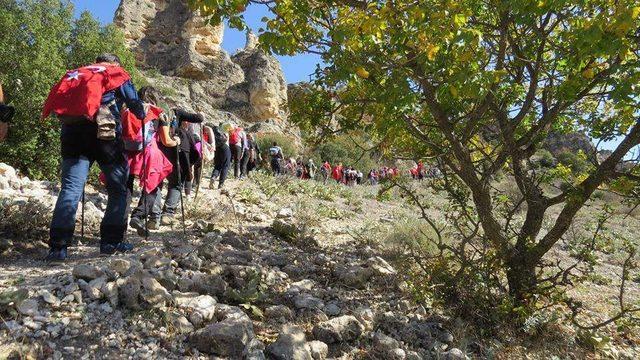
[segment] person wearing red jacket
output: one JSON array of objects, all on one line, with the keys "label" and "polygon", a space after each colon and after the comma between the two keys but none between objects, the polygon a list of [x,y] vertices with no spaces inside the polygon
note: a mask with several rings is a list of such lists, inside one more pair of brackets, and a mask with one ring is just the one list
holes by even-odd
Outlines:
[{"label": "person wearing red jacket", "polygon": [[343,179],[343,168],[342,163],[339,163],[338,166],[335,167],[332,172],[332,177],[336,182],[341,183]]},{"label": "person wearing red jacket", "polygon": [[50,227],[49,242],[50,249],[45,261],[55,262],[64,261],[67,256],[67,248],[73,236],[78,205],[83,195],[85,184],[92,164],[96,161],[105,175],[108,198],[106,210],[100,226],[100,252],[106,255],[133,250],[133,246],[123,240],[127,226],[126,221],[129,167],[123,151],[122,126],[120,119],[120,108],[126,103],[128,109],[140,120],[145,119],[144,105],[140,100],[128,73],[121,67],[120,58],[111,54],[103,54],[98,57],[95,64],[68,71],[52,89],[44,107],[42,117],[45,118],[51,114],[55,115],[61,122],[61,151],[62,157],[61,172],[62,184],[54,210]]}]

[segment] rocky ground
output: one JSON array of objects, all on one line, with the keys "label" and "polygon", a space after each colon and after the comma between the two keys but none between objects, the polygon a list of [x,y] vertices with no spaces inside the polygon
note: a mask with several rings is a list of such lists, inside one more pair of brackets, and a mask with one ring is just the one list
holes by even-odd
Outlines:
[{"label": "rocky ground", "polygon": [[[0,287],[3,310],[0,357],[71,358],[154,358],[305,359],[343,358],[412,359],[439,357],[450,359],[464,358],[464,354],[452,346],[453,338],[444,325],[445,318],[411,302],[396,269],[367,247],[345,247],[338,230],[335,241],[322,243],[295,218],[301,204],[281,207],[252,185],[256,192],[250,193],[233,183],[223,192],[202,189],[196,211],[190,199],[186,236],[179,227],[165,229],[146,240],[130,234],[131,240],[138,246],[133,254],[99,258],[95,237],[74,246],[70,260],[61,266],[47,266],[41,262],[43,247],[27,251],[10,251],[1,259]],[[19,179],[4,167],[4,196],[12,195],[15,203],[38,201],[46,207],[53,203],[54,185]],[[86,212],[91,231],[103,209],[103,196],[90,190]]]},{"label": "rocky ground", "polygon": [[[99,257],[95,232],[107,199],[92,187],[87,191],[87,239],[79,239],[67,263],[57,266],[46,266],[41,260],[47,251],[39,239],[46,239],[46,228],[57,185],[18,177],[12,169],[0,163],[0,222],[11,223],[12,229],[2,228],[2,255],[0,262],[0,358],[149,358],[282,359],[462,359],[474,357],[529,358],[532,351],[520,346],[492,345],[497,351],[462,337],[460,319],[450,319],[440,310],[417,303],[399,267],[380,248],[363,239],[363,231],[373,233],[376,226],[391,226],[407,216],[416,216],[415,210],[393,201],[377,201],[375,188],[365,187],[357,189],[257,175],[247,182],[230,182],[224,191],[201,188],[198,199],[187,199],[187,229],[185,234],[179,223],[156,232],[146,240],[130,232],[128,239],[137,245],[132,254]],[[636,346],[617,353],[619,358],[632,358],[638,354]],[[581,358],[585,351],[562,350],[573,358]],[[535,358],[548,358],[548,349],[542,349]]]}]

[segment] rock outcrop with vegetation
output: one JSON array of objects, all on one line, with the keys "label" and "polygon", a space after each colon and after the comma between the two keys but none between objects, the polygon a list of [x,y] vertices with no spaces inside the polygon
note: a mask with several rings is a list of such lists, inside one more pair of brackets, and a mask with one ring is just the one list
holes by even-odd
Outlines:
[{"label": "rock outcrop with vegetation", "polygon": [[214,26],[209,24],[196,12],[191,11],[185,2],[178,0],[165,0],[149,1],[125,0],[120,3],[113,22],[124,32],[127,44],[133,51],[149,82],[159,88],[171,101],[170,105],[176,105],[203,112],[209,121],[216,124],[227,120],[246,125],[268,123],[266,130],[280,130],[285,128],[287,95],[286,82],[280,64],[276,58],[260,50],[257,45],[257,39],[248,32],[246,46],[231,56],[221,48],[224,32],[224,25]]}]

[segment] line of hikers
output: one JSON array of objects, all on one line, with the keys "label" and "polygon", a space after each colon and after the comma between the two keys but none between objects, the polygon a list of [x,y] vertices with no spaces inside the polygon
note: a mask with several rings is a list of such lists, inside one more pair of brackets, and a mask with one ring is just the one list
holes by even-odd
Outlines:
[{"label": "line of hikers", "polygon": [[[80,201],[84,201],[84,190],[91,166],[96,161],[102,172],[100,178],[106,188],[108,199],[105,213],[100,226],[100,253],[106,255],[130,251],[134,247],[125,240],[130,205],[137,177],[142,192],[137,205],[131,212],[129,224],[141,236],[147,236],[149,230],[158,229],[160,225],[172,225],[180,205],[184,222],[183,192],[188,197],[199,188],[205,161],[214,161],[210,187],[222,188],[233,163],[235,178],[244,178],[260,161],[259,146],[252,135],[229,123],[212,126],[206,124],[203,114],[190,112],[177,108],[170,111],[161,107],[159,93],[152,87],[144,87],[137,92],[129,74],[121,66],[120,58],[112,54],[99,55],[94,64],[68,71],[51,90],[43,109],[42,118],[54,115],[61,123],[61,189],[55,206],[50,228],[48,261],[62,261],[66,259],[75,228],[76,215]],[[166,182],[167,192],[163,205],[162,190]]]},{"label": "line of hikers", "polygon": [[[92,164],[97,162],[102,172],[100,177],[105,186],[108,197],[106,209],[100,227],[100,253],[106,255],[130,251],[134,247],[124,239],[128,224],[141,236],[148,236],[150,230],[173,224],[180,205],[184,224],[184,195],[190,197],[195,186],[197,196],[205,162],[213,161],[214,165],[209,187],[223,188],[232,164],[234,177],[241,179],[257,168],[262,160],[256,138],[240,127],[227,122],[216,126],[206,124],[203,114],[190,112],[177,108],[170,110],[161,107],[159,93],[152,87],[144,87],[137,92],[129,74],[123,69],[119,58],[112,54],[99,55],[94,64],[68,71],[51,90],[43,108],[42,119],[54,115],[61,123],[61,188],[54,210],[50,228],[48,261],[65,261],[75,228],[76,215],[80,201],[84,202],[84,189]],[[288,174],[304,179],[315,179],[318,172],[325,183],[330,177],[337,182],[351,185],[363,183],[363,173],[351,167],[345,167],[341,164],[333,167],[326,161],[318,168],[312,159],[305,163],[300,159],[285,159],[282,149],[275,141],[268,150],[272,170],[275,175]],[[381,179],[400,175],[398,169],[384,167],[378,170],[372,169],[367,178],[373,186]],[[127,225],[136,177],[141,191],[137,206],[132,210]],[[13,113],[13,109],[2,105],[0,111],[5,124]],[[167,193],[163,204],[162,191],[166,181]],[[0,87],[0,105],[3,100]]]}]

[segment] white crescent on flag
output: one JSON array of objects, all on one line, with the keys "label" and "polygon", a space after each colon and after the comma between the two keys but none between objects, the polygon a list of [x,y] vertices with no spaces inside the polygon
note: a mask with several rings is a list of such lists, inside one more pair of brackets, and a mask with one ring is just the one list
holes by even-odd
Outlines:
[{"label": "white crescent on flag", "polygon": [[94,73],[97,73],[106,71],[106,67],[102,66],[87,66],[86,69],[87,69]]}]

